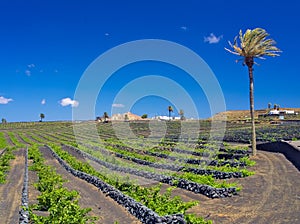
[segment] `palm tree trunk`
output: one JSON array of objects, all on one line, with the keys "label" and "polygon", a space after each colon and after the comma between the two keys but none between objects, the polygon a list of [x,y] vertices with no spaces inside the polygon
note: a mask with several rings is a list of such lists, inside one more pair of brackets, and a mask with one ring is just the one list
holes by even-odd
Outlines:
[{"label": "palm tree trunk", "polygon": [[253,75],[253,68],[252,66],[248,66],[249,77],[250,85],[249,93],[250,97],[250,113],[252,125],[252,144],[251,142],[252,148],[252,155],[255,156],[256,154],[256,137],[255,126],[254,109],[254,92]]}]

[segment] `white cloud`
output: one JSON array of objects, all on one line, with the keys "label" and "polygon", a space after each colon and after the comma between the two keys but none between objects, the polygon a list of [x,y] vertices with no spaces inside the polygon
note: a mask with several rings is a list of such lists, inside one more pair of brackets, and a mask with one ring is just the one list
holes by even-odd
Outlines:
[{"label": "white cloud", "polygon": [[215,36],[212,32],[209,36],[205,37],[204,38],[204,42],[208,42],[210,44],[214,44],[219,43],[219,42],[223,37],[223,35],[217,36],[219,37]]},{"label": "white cloud", "polygon": [[12,101],[14,100],[10,98],[6,98],[2,96],[0,96],[0,104],[7,104],[11,101]]},{"label": "white cloud", "polygon": [[42,99],[41,104],[44,105],[46,104],[46,100],[44,99]]},{"label": "white cloud", "polygon": [[67,106],[71,105],[73,107],[77,107],[79,104],[79,102],[75,100],[73,100],[70,98],[63,98],[59,103],[63,106]]},{"label": "white cloud", "polygon": [[180,28],[185,31],[188,29],[186,26],[181,26]]},{"label": "white cloud", "polygon": [[121,108],[125,107],[125,105],[121,104],[112,104],[112,107]]},{"label": "white cloud", "polygon": [[27,69],[26,71],[25,69],[25,73],[27,76],[31,76],[31,71]]},{"label": "white cloud", "polygon": [[27,67],[30,68],[34,68],[35,66],[35,64],[28,64]]},{"label": "white cloud", "polygon": [[111,35],[108,33],[103,34],[106,36],[107,36]]}]

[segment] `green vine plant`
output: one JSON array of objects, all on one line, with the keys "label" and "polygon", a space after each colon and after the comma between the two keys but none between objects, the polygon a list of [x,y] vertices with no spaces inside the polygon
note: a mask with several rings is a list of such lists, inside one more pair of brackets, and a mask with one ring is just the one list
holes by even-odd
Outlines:
[{"label": "green vine plant", "polygon": [[161,183],[155,186],[149,187],[145,187],[126,181],[122,181],[122,177],[118,178],[117,175],[113,178],[110,176],[106,176],[101,173],[97,172],[89,163],[78,161],[75,157],[71,155],[67,152],[61,149],[61,147],[53,144],[52,143],[51,147],[57,154],[73,168],[80,171],[84,172],[97,177],[103,181],[113,186],[125,194],[133,198],[137,201],[143,204],[161,216],[173,214],[182,214],[186,217],[187,216],[187,223],[192,224],[188,220],[197,220],[193,223],[202,223],[200,224],[212,223],[209,221],[205,221],[202,217],[198,217],[190,214],[188,216],[186,213],[187,210],[192,207],[198,205],[197,201],[184,202],[179,195],[172,198],[171,194],[174,187],[169,187],[165,193],[161,193]]},{"label": "green vine plant", "polygon": [[[90,216],[88,214],[91,210],[91,208],[86,208],[82,209],[78,204],[79,197],[79,193],[76,191],[71,191],[62,186],[65,181],[59,174],[57,174],[53,167],[44,164],[44,160],[39,150],[37,145],[29,147],[29,152],[28,159],[33,160],[33,165],[29,166],[30,170],[36,171],[39,179],[39,181],[33,185],[42,193],[37,197],[38,203],[31,205],[29,209],[30,217],[30,221],[36,224],[51,224],[55,223],[60,224],[64,223],[73,224],[78,224],[92,223],[99,218]],[[43,211],[47,211],[49,215],[46,216],[38,215],[34,212],[36,210]]]}]

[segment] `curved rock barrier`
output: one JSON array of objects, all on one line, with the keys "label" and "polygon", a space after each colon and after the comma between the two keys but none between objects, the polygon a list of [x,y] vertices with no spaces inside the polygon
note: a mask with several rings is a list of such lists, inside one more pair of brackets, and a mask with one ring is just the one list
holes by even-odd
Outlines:
[{"label": "curved rock barrier", "polygon": [[227,160],[232,159],[236,159],[238,160],[244,157],[246,157],[250,155],[248,154],[238,154],[224,153],[221,153],[217,154],[218,159],[223,159]]},{"label": "curved rock barrier", "polygon": [[130,213],[136,217],[142,222],[148,224],[158,224],[162,223],[167,224],[185,224],[186,222],[182,214],[178,214],[165,216],[160,216],[156,213],[150,209],[138,202],[137,202],[132,198],[124,194],[110,185],[104,182],[96,177],[80,171],[76,170],[72,168],[63,160],[48,146],[45,146],[50,150],[52,154],[65,169],[70,173],[79,178],[84,180],[100,189],[104,193],[106,194],[118,203],[127,209],[129,213]]},{"label": "curved rock barrier", "polygon": [[[142,151],[142,153],[148,155],[157,157],[171,160],[175,161],[179,161],[185,163],[194,164],[198,164],[207,163],[207,160],[197,159],[183,159],[173,156],[162,153],[148,151],[146,150],[147,151]],[[189,154],[197,156],[208,157],[211,155],[207,152],[195,152],[187,153],[185,153],[189,151],[185,150],[184,150],[172,148],[171,147],[170,152],[176,152],[185,154]],[[132,152],[137,152],[137,150],[133,149],[133,148],[116,144],[111,145],[109,146],[115,147],[122,150]]]},{"label": "curved rock barrier", "polygon": [[[114,157],[115,156],[119,158],[124,159],[137,163],[137,164],[149,166],[154,168],[163,169],[174,171],[178,171],[189,172],[196,174],[207,175],[212,175],[214,178],[219,179],[242,178],[243,176],[241,172],[223,172],[214,170],[210,170],[193,168],[188,168],[188,169],[183,166],[181,166],[170,164],[165,164],[155,163],[148,161],[124,155],[120,153],[114,153]],[[229,164],[236,167],[240,165],[244,166],[246,165],[245,163],[235,162],[224,161],[220,163],[216,160],[210,161],[212,162],[205,161],[203,160],[204,164],[207,165],[212,165],[216,164],[220,166],[223,165]],[[105,149],[100,148],[96,146],[90,146],[86,144],[84,144],[85,146],[93,149],[99,151],[105,155],[110,155],[113,153],[110,153]],[[65,145],[65,146],[75,150],[76,152],[81,153],[82,153],[82,151],[74,147],[67,145]],[[198,162],[193,164],[201,164],[198,159],[197,161]]]},{"label": "curved rock barrier", "polygon": [[248,150],[234,149],[230,149],[220,148],[219,151],[222,152],[233,154],[246,154],[248,155],[252,152]]},{"label": "curved rock barrier", "polygon": [[138,176],[140,176],[173,186],[175,186],[195,193],[202,194],[210,198],[220,198],[229,197],[233,195],[237,194],[236,188],[216,188],[206,185],[199,184],[194,182],[169,176],[153,173],[145,171],[138,170],[131,168],[123,167],[119,166],[106,162],[94,157],[93,156],[74,147],[66,145],[63,145],[75,151],[85,157],[107,168],[121,172],[132,174]]},{"label": "curved rock barrier", "polygon": [[213,160],[207,165],[214,166],[223,166],[227,165],[231,167],[245,167],[247,166],[245,162],[233,161],[227,160],[223,161]]},{"label": "curved rock barrier", "polygon": [[29,223],[29,219],[28,202],[28,148],[26,148],[25,155],[25,164],[24,179],[22,191],[21,206],[22,206],[19,212],[19,224],[27,224]]},{"label": "curved rock barrier", "polygon": [[277,142],[258,143],[257,145],[257,149],[260,150],[264,151],[282,153],[300,172],[300,150],[295,147],[294,147],[287,142],[283,141],[279,141]]}]

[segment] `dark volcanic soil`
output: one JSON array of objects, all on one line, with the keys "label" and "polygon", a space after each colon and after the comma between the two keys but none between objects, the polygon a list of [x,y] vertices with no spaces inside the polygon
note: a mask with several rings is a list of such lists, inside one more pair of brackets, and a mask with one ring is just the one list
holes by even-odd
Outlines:
[{"label": "dark volcanic soil", "polygon": [[[174,194],[182,196],[184,201],[197,200],[201,203],[188,211],[212,220],[216,223],[226,224],[232,223],[241,224],[253,223],[257,224],[272,223],[300,223],[300,173],[281,153],[275,153],[259,151],[255,159],[257,163],[252,169],[257,173],[250,177],[233,180],[239,183],[242,188],[238,195],[231,198],[217,199],[210,199],[202,195],[199,195],[179,189],[174,189]],[[56,167],[57,172],[70,182],[64,184],[67,188],[77,190],[81,196],[79,202],[82,207],[90,207],[94,210],[89,214],[100,217],[97,223],[113,223],[116,221],[127,224],[136,223],[140,223],[136,218],[131,216],[125,209],[103,194],[95,187],[77,178],[65,171],[53,157],[47,149],[42,148],[43,155],[45,156],[47,164]],[[7,177],[7,183],[0,185],[0,215],[1,219],[0,223],[18,223],[18,213],[21,202],[21,193],[23,181],[24,169],[24,149],[15,150],[16,158],[11,161],[11,168]],[[36,198],[37,193],[33,187],[29,185],[29,198],[30,204],[34,201],[32,197]],[[29,177],[31,184],[38,179],[30,170]]]},{"label": "dark volcanic soil", "polygon": [[57,161],[51,154],[47,148],[43,147],[41,150],[43,154],[46,159],[46,164],[52,166],[56,168],[56,172],[62,175],[64,179],[69,181],[63,185],[71,190],[75,190],[79,192],[80,195],[79,204],[82,208],[87,207],[92,208],[92,211],[89,213],[90,215],[100,217],[96,223],[103,223],[112,224],[115,222],[127,224],[132,223],[140,223],[138,219],[128,213],[124,208],[108,197],[99,190],[94,186],[74,176],[66,171]]},{"label": "dark volcanic soil", "polygon": [[242,187],[242,189],[238,196],[235,196],[231,198],[217,199],[212,200],[202,196],[202,200],[200,201],[200,205],[191,209],[190,212],[196,213],[202,216],[207,217],[217,223],[225,224],[234,223],[241,223],[245,224],[250,223],[260,224],[267,223],[276,223],[280,224],[285,223],[300,223],[300,173],[282,154],[259,151],[255,159],[257,163],[254,169],[256,174],[252,176],[238,180],[238,181]]},{"label": "dark volcanic soil", "polygon": [[[231,198],[217,199],[210,199],[202,195],[177,188],[173,190],[173,195],[180,195],[184,201],[190,201],[195,200],[200,202],[198,206],[194,207],[188,211],[213,220],[215,224],[238,223],[253,223],[257,224],[264,223],[300,223],[300,173],[282,154],[259,151],[257,156],[254,158],[256,165],[250,169],[256,172],[256,174],[246,178],[232,179],[232,181],[238,182],[242,189],[239,194]],[[72,154],[78,158],[83,160],[85,159],[73,151]],[[170,186],[163,183],[163,191]],[[95,168],[98,165],[93,162],[91,163]],[[136,182],[139,182],[138,177]]]},{"label": "dark volcanic soil", "polygon": [[19,211],[21,204],[21,196],[23,184],[24,177],[25,159],[25,149],[19,149],[14,152],[15,156],[15,159],[11,160],[10,165],[10,169],[7,175],[6,179],[6,183],[0,185],[0,223],[6,224],[15,223],[19,223]]}]

